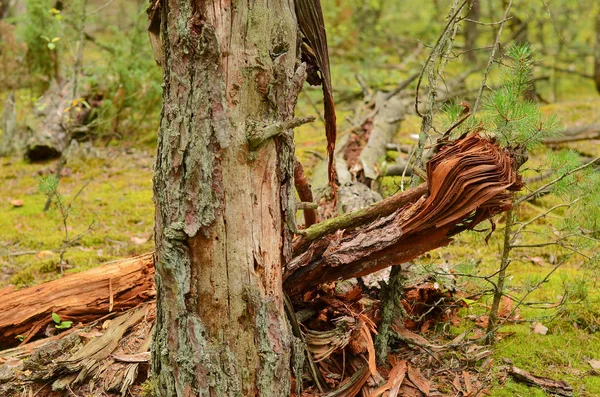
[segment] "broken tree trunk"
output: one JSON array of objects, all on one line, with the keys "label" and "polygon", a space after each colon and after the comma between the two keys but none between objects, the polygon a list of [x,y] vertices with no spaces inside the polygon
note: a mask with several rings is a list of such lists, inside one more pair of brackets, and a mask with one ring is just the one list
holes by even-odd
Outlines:
[{"label": "broken tree trunk", "polygon": [[389,98],[383,93],[378,93],[375,100],[377,113],[373,120],[373,128],[370,133],[366,146],[362,150],[359,157],[359,164],[356,164],[356,171],[362,171],[365,177],[371,180],[376,180],[379,176],[382,169],[382,160],[384,160],[386,155],[386,145],[391,142],[400,125],[401,120],[403,120],[407,110],[413,102],[413,99],[405,96],[396,96]]},{"label": "broken tree trunk", "polygon": [[43,335],[48,325],[53,326],[52,313],[57,313],[62,321],[71,321],[75,324],[80,323],[88,323],[112,312],[119,312],[139,305],[155,298],[153,253],[113,262],[91,270],[66,276],[60,279],[20,290],[16,290],[12,287],[0,288],[0,346],[10,346],[18,343],[17,336],[22,336],[23,344],[36,336]]},{"label": "broken tree trunk", "polygon": [[[59,83],[54,81],[50,87],[37,102],[33,110],[27,117],[26,124],[29,135],[25,147],[25,157],[33,162],[59,158],[63,151],[67,149],[71,139],[77,139],[88,134],[88,128],[86,124],[91,113],[90,107],[96,106],[101,102],[97,99],[87,98],[88,106],[84,106],[80,100],[72,98],[72,82]],[[74,107],[74,111],[68,111]]]},{"label": "broken tree trunk", "polygon": [[[475,133],[442,149],[427,165],[428,187],[429,194],[412,204],[399,208],[392,215],[384,216],[361,228],[340,224],[332,225],[325,235],[315,240],[298,253],[288,265],[284,274],[284,289],[292,296],[318,284],[365,275],[392,265],[397,265],[415,258],[428,251],[449,244],[452,236],[466,229],[471,229],[477,224],[511,207],[511,196],[506,190],[518,190],[522,184],[517,173],[515,160],[507,150],[501,148],[494,142]],[[311,227],[305,231],[310,236]]]},{"label": "broken tree trunk", "polygon": [[[284,290],[290,294],[297,294],[321,283],[360,276],[413,259],[428,251],[449,244],[452,236],[510,208],[510,194],[506,191],[520,188],[520,177],[516,174],[514,160],[510,153],[488,139],[475,134],[444,148],[428,163],[427,170],[429,187],[425,184],[398,194],[364,209],[317,224],[305,230],[304,236],[295,243],[294,258],[287,264],[284,276]],[[42,334],[46,326],[52,324],[51,313],[56,312],[62,320],[86,323],[95,320],[111,312],[128,309],[155,297],[153,278],[154,271],[152,253],[142,256],[108,264],[104,266],[16,292],[10,287],[0,290],[0,345],[15,345],[17,335],[23,335],[25,341]]]}]

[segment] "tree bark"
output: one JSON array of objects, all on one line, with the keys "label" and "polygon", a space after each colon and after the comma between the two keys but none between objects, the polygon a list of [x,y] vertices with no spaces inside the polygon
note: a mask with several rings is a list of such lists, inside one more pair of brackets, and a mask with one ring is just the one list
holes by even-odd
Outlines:
[{"label": "tree bark", "polygon": [[285,318],[282,291],[282,268],[291,256],[290,220],[294,219],[293,172],[293,140],[290,130],[268,140],[253,153],[249,149],[246,136],[292,119],[298,93],[304,80],[304,67],[298,65],[297,28],[293,4],[285,0],[225,2],[186,0],[169,0],[162,3],[161,35],[164,53],[163,104],[154,181],[157,261],[156,265],[157,319],[152,351],[152,360],[157,396],[288,396],[290,392],[290,354],[292,337]]}]

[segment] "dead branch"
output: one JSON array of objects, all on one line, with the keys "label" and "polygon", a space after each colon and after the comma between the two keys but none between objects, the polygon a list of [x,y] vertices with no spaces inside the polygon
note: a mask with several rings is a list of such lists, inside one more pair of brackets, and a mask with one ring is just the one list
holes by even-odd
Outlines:
[{"label": "dead branch", "polygon": [[600,123],[591,124],[582,126],[578,126],[572,127],[565,129],[559,133],[557,138],[549,138],[544,140],[543,143],[547,145],[555,145],[572,142],[587,140],[600,139]]},{"label": "dead branch", "polygon": [[427,193],[427,185],[423,184],[415,188],[399,193],[384,200],[378,202],[368,207],[333,218],[314,225],[306,230],[302,237],[295,243],[295,252],[297,253],[305,250],[308,244],[313,241],[341,230],[355,228],[373,221],[378,218],[387,216],[395,212],[397,209],[414,202]]},{"label": "dead branch", "polygon": [[536,376],[531,374],[526,371],[514,366],[512,366],[509,371],[511,376],[516,380],[532,386],[537,386],[550,393],[563,396],[573,396],[573,389],[566,381],[558,381],[548,378]]},{"label": "dead branch", "polygon": [[[375,215],[373,208],[389,200],[384,201],[359,212],[336,218],[309,228],[302,244],[297,245],[295,256],[287,267],[284,276],[284,288],[291,296],[317,284],[365,275],[389,266],[408,261],[428,251],[449,244],[452,236],[481,222],[500,212],[511,209],[511,195],[506,190],[518,190],[522,184],[515,170],[515,161],[511,154],[486,138],[474,134],[443,148],[427,165],[428,185],[429,196],[420,197],[415,203],[416,189],[423,193],[423,186],[401,193],[399,202],[412,201],[410,205],[398,206],[391,215],[376,214],[380,218],[358,228],[359,223],[364,224]],[[306,239],[313,242],[306,245]]]}]

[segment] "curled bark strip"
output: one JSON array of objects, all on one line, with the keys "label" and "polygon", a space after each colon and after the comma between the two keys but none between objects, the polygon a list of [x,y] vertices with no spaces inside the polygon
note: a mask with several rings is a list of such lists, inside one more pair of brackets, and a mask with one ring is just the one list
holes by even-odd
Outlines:
[{"label": "curled bark strip", "polygon": [[351,230],[338,229],[314,240],[304,249],[296,251],[296,255],[287,267],[284,277],[284,288],[291,296],[320,283],[366,275],[386,267],[411,260],[428,251],[449,244],[452,236],[466,229],[470,229],[482,221],[511,208],[511,190],[518,190],[521,186],[521,179],[516,170],[515,159],[508,150],[500,148],[494,141],[475,133],[443,148],[427,165],[428,195],[411,204],[396,208],[395,212],[385,214],[365,226]]}]

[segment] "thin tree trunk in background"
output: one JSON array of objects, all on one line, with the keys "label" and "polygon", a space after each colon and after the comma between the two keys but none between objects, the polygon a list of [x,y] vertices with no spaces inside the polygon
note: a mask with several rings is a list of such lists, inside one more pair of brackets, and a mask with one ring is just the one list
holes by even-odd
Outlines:
[{"label": "thin tree trunk in background", "polygon": [[286,215],[293,217],[293,141],[290,131],[268,141],[254,153],[249,152],[246,132],[292,118],[297,96],[304,79],[304,68],[297,65],[297,26],[292,2],[281,0],[242,0],[235,3],[191,0],[169,0],[163,2],[161,33],[164,55],[163,104],[154,181],[157,261],[156,265],[157,319],[152,352],[155,389],[157,396],[288,396],[290,392],[290,354],[292,338],[284,313],[281,270],[291,255],[291,235],[286,224]]},{"label": "thin tree trunk in background", "polygon": [[0,20],[6,18],[8,14],[9,8],[9,1],[7,0],[0,0]]},{"label": "thin tree trunk in background", "polygon": [[596,17],[595,30],[596,34],[595,49],[595,55],[594,74],[596,89],[600,94],[600,11]]},{"label": "thin tree trunk in background", "polygon": [[[465,21],[465,30],[464,34],[465,38],[465,59],[468,63],[472,63],[476,62],[476,51],[473,50],[476,48],[476,42],[478,35],[478,26],[475,22]],[[480,8],[480,0],[470,0],[470,9],[467,15],[467,18],[475,21],[479,21],[481,15]]]}]

